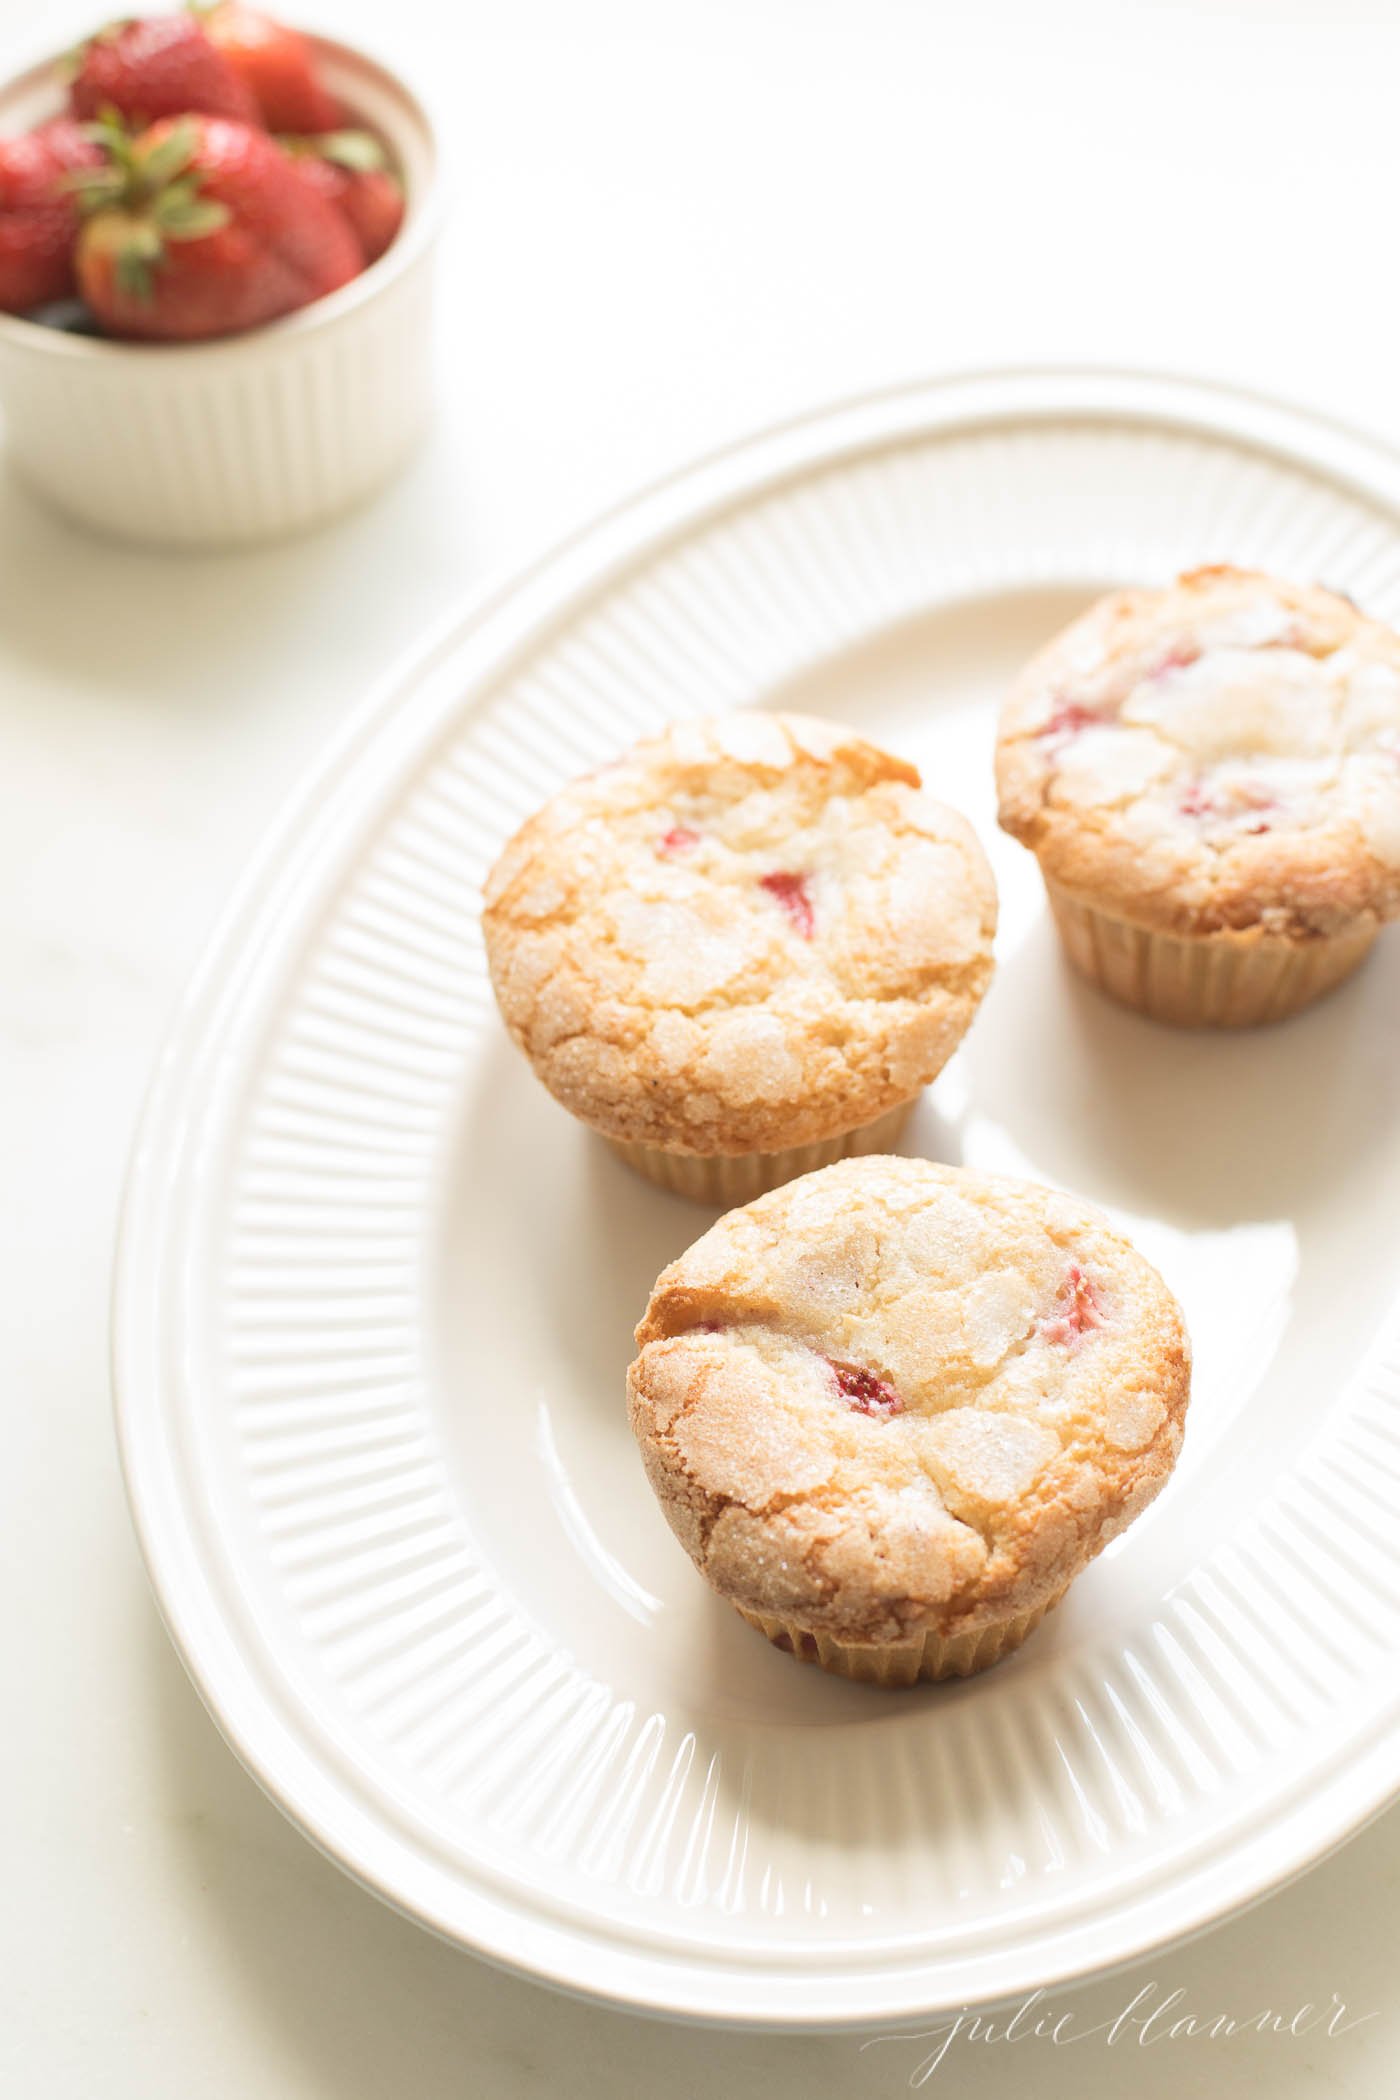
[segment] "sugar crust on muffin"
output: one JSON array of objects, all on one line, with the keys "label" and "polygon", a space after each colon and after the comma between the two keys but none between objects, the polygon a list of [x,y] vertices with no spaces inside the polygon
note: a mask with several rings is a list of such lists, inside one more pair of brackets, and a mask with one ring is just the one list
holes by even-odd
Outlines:
[{"label": "sugar crust on muffin", "polygon": [[1090,1206],[1047,1189],[910,1158],[845,1160],[726,1215],[660,1276],[636,1336],[640,1352],[628,1375],[630,1415],[650,1481],[677,1536],[713,1587],[735,1604],[853,1643],[965,1634],[1050,1600],[1162,1488],[1179,1451],[1190,1380],[1190,1347],[1177,1303],[1148,1263]]},{"label": "sugar crust on muffin", "polygon": [[967,821],[922,792],[917,770],[847,730],[815,719],[747,711],[677,726],[557,794],[508,844],[486,882],[484,928],[493,984],[508,1027],[553,1095],[607,1137],[700,1154],[744,1154],[801,1146],[874,1121],[934,1078],[964,1033],[990,979],[997,901],[987,861]]},{"label": "sugar crust on muffin", "polygon": [[1047,879],[1096,906],[1152,930],[1182,935],[1248,930],[1303,941],[1400,914],[1400,638],[1336,593],[1222,565],[1190,571],[1165,590],[1122,590],[1101,600],[1050,643],[1024,670],[1003,710],[996,757],[1001,824],[1035,851]]}]

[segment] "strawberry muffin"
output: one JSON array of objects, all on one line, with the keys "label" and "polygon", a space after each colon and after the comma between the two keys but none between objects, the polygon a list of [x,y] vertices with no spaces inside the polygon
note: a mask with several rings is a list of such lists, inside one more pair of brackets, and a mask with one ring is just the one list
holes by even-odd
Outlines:
[{"label": "strawberry muffin", "polygon": [[1189,1344],[1178,1306],[1152,1267],[1092,1208],[1045,1188],[898,1157],[841,1161],[726,1215],[660,1276],[636,1335],[640,1353],[629,1371],[630,1416],[651,1484],[675,1533],[709,1583],[777,1646],[843,1675],[894,1685],[980,1671],[1017,1647],[1085,1566],[1162,1488],[1178,1456],[1190,1386]]},{"label": "strawberry muffin", "polygon": [[508,1028],[551,1093],[645,1175],[697,1200],[732,1203],[846,1154],[888,1149],[914,1099],[942,1068],[966,1030],[991,977],[996,898],[988,863],[965,819],[922,793],[918,771],[843,728],[807,718],[746,712],[678,725],[560,793],[513,837],[485,884],[484,932],[493,985]]},{"label": "strawberry muffin", "polygon": [[1188,1025],[1240,1026],[1285,1017],[1336,985],[1363,960],[1381,924],[1400,913],[1400,638],[1330,591],[1219,565],[1184,574],[1170,589],[1119,591],[1100,601],[1031,661],[1004,707],[996,756],[1001,825],[1035,851],[1064,943],[1078,968],[1123,1002],[1159,1020]]}]

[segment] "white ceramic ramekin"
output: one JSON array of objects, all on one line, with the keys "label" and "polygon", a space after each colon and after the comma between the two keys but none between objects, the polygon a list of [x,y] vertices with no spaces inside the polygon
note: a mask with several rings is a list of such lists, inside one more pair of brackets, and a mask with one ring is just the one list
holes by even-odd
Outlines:
[{"label": "white ceramic ramekin", "polygon": [[[385,138],[403,174],[407,198],[405,223],[388,252],[350,285],[290,316],[241,336],[195,345],[126,344],[70,335],[0,314],[0,395],[9,459],[25,479],[71,517],[116,537],[151,544],[205,549],[267,540],[324,522],[372,491],[398,465],[423,428],[431,398],[430,280],[440,214],[437,153],[432,127],[420,103],[392,74],[354,50],[313,36],[327,84],[354,115]],[[23,130],[53,114],[60,101],[53,62],[33,68],[0,91],[0,132]]]}]

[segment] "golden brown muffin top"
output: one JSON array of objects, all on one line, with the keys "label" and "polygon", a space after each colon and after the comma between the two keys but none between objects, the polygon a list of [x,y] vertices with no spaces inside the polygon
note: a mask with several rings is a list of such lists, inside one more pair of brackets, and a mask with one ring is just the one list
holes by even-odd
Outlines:
[{"label": "golden brown muffin top", "polygon": [[1152,1267],[1090,1206],[1045,1188],[901,1157],[841,1161],[725,1216],[660,1276],[636,1336],[641,1351],[628,1374],[631,1417],[651,1482],[675,1531],[711,1584],[738,1605],[850,1641],[877,1642],[966,1632],[1052,1598],[1162,1487],[1179,1451],[1189,1387],[1189,1346],[1179,1308]]},{"label": "golden brown muffin top", "polygon": [[914,1095],[940,1070],[965,1030],[990,979],[996,893],[984,855],[965,819],[921,793],[918,771],[846,729],[804,717],[745,712],[678,725],[557,794],[508,844],[486,882],[484,928],[492,980],[508,1027],[551,1092],[576,1115],[611,1137],[702,1155],[776,1151],[858,1129]]},{"label": "golden brown muffin top", "polygon": [[1166,590],[1121,590],[1099,601],[1031,660],[1004,706],[996,752],[1001,824],[1035,851],[1047,876],[1075,896],[1153,930],[1183,934],[1252,929],[1303,939],[1400,914],[1400,638],[1333,592],[1223,566],[1191,571]]}]

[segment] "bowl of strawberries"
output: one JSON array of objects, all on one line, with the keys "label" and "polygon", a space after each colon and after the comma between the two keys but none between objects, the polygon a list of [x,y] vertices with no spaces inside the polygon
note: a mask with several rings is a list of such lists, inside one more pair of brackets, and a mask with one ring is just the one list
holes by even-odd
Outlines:
[{"label": "bowl of strawberries", "polygon": [[424,426],[431,396],[430,280],[438,219],[435,138],[421,104],[399,78],[356,50],[290,28],[238,0],[112,23],[67,57],[33,67],[0,90],[0,396],[7,452],[18,473],[70,516],[124,539],[191,548],[247,544],[311,527],[368,495],[400,462]]}]

